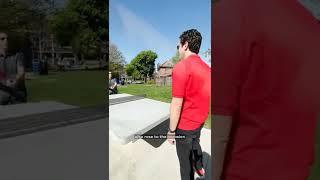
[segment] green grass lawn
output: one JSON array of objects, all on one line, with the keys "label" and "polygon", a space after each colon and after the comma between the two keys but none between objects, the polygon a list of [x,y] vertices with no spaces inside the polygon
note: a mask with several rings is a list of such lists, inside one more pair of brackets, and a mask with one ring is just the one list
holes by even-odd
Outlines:
[{"label": "green grass lawn", "polygon": [[28,92],[28,102],[51,101],[56,101],[71,105],[82,106],[80,107],[102,104],[106,102],[106,72],[102,71],[74,71],[72,72],[53,72],[46,76],[35,76],[31,79],[26,81],[27,88]]},{"label": "green grass lawn", "polygon": [[133,95],[140,95],[145,94],[147,98],[148,98],[161,101],[163,102],[167,102],[167,103],[171,102],[171,87],[164,86],[160,86],[145,84],[130,84],[132,85],[123,86],[119,86],[118,89],[119,93],[125,93]]},{"label": "green grass lawn", "polygon": [[[140,95],[145,94],[147,98],[148,98],[161,101],[164,102],[170,103],[171,101],[171,87],[165,86],[157,86],[153,84],[132,84],[130,85],[124,86],[120,86],[118,87],[119,93],[125,93],[135,95]],[[206,119],[205,127],[207,128],[211,128],[211,117],[208,117],[207,121]]]}]

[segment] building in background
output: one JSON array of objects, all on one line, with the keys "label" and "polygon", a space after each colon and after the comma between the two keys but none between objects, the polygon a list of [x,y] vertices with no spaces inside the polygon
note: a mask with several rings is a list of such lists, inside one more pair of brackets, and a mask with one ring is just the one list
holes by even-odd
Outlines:
[{"label": "building in background", "polygon": [[157,70],[155,74],[155,80],[157,85],[160,86],[171,86],[172,78],[172,72],[174,64],[171,60],[168,60],[163,63],[164,64],[158,65]]}]

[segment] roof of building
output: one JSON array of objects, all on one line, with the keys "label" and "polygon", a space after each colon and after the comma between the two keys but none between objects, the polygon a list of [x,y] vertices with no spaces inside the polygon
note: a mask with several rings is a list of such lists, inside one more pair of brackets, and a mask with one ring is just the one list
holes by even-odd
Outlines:
[{"label": "roof of building", "polygon": [[159,66],[161,69],[161,67],[164,68],[173,68],[174,64],[172,61],[173,60],[168,60],[166,61]]}]

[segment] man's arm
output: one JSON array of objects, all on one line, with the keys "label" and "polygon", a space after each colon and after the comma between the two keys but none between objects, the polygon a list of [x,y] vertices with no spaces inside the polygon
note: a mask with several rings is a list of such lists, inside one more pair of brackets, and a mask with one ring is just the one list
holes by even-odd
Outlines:
[{"label": "man's arm", "polygon": [[[179,63],[174,66],[172,73],[172,100],[170,108],[170,125],[169,127],[171,131],[175,131],[179,122],[182,110],[183,103],[185,95],[186,87],[187,80],[188,74],[186,70],[185,64],[181,63]],[[168,138],[168,141],[172,144],[174,143],[173,139]],[[171,133],[172,136],[172,134],[176,134],[175,133]],[[169,131],[168,136],[170,133],[170,132]]]},{"label": "man's arm", "polygon": [[17,61],[17,69],[16,82],[15,86],[17,86],[20,82],[24,82],[25,80],[25,73],[24,62],[24,58],[23,54],[18,54],[17,57],[18,58]]},{"label": "man's arm", "polygon": [[169,126],[171,131],[177,130],[176,129],[177,125],[179,121],[182,107],[183,99],[184,98],[174,98],[173,96],[170,108],[170,126]]},{"label": "man's arm", "polygon": [[214,166],[213,180],[220,180],[221,175],[223,170],[224,161],[230,134],[230,132],[232,125],[232,117],[230,116],[226,116],[214,115],[213,118],[213,168]]},{"label": "man's arm", "polygon": [[174,144],[174,137],[172,137],[176,134],[171,132],[170,131],[175,131],[177,127],[180,117],[182,108],[183,100],[183,98],[177,98],[173,97],[172,100],[170,107],[170,117],[169,132],[168,131],[167,138],[169,143]]},{"label": "man's arm", "polygon": [[116,80],[113,80],[113,86],[112,84],[111,89],[114,89],[117,85],[117,84]]}]

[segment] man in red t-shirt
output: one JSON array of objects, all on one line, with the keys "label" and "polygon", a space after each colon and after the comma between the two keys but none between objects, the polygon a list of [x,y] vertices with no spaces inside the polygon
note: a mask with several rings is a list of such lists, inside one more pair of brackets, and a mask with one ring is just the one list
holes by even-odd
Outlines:
[{"label": "man in red t-shirt", "polygon": [[213,180],[307,180],[314,157],[314,151],[316,120],[319,96],[320,39],[320,29],[319,16],[320,2],[304,0],[299,1],[275,0],[262,1],[250,0],[220,0],[213,5],[212,37],[213,41],[213,71],[212,75],[213,83],[212,109],[213,113]]},{"label": "man in red t-shirt", "polygon": [[[172,74],[172,101],[170,109],[170,125],[168,135],[168,141],[173,144],[176,142],[176,147],[180,165],[181,180],[194,180],[194,170],[201,176],[204,176],[204,171],[202,163],[202,151],[199,143],[200,133],[204,123],[208,116],[210,104],[211,84],[211,72],[210,68],[198,55],[200,49],[202,37],[200,33],[195,29],[191,29],[182,33],[180,37],[180,42],[177,47],[181,60],[174,66]],[[177,135],[176,139],[171,138],[175,135]],[[178,138],[178,134],[180,137],[184,136],[185,138]]]}]

